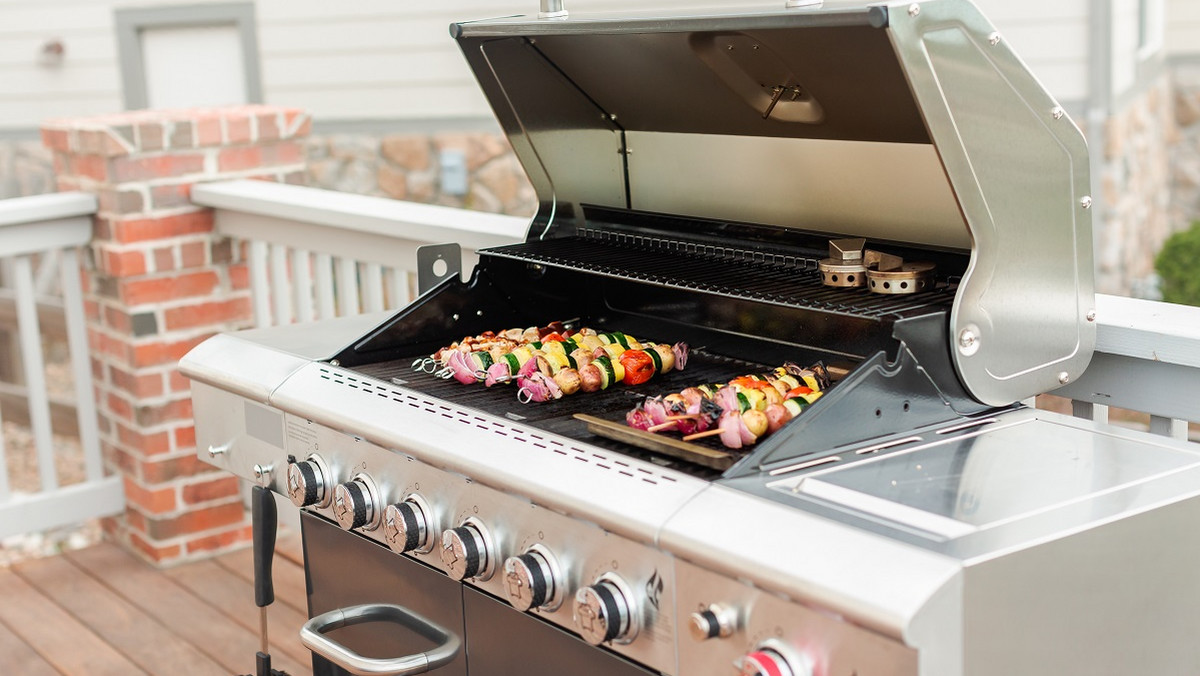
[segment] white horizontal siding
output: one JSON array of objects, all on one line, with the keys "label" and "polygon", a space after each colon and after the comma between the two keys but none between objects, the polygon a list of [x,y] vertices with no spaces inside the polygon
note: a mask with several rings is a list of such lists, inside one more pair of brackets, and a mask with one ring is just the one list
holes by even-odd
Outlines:
[{"label": "white horizontal siding", "polygon": [[1194,0],[1167,0],[1166,15],[1166,46],[1169,54],[1173,56],[1188,56],[1200,54],[1200,1]]},{"label": "white horizontal siding", "polygon": [[[515,14],[536,14],[539,0],[460,0],[425,2],[406,0],[356,0],[334,4],[326,0],[256,0],[264,99],[269,103],[304,107],[321,119],[399,119],[488,117],[490,112],[447,29],[451,22]],[[192,4],[219,0],[0,0],[0,128],[29,128],[48,117],[110,112],[122,106],[113,17],[113,8]],[[978,4],[1053,95],[1066,102],[1086,97],[1089,0],[976,0]],[[565,0],[572,13],[603,11],[631,12],[651,8],[676,9],[726,9],[783,3],[758,0]],[[37,53],[46,38],[60,37],[66,45],[66,58],[59,68],[36,65]],[[1198,0],[1170,0],[1173,6],[1188,6],[1196,32],[1200,32]]]}]

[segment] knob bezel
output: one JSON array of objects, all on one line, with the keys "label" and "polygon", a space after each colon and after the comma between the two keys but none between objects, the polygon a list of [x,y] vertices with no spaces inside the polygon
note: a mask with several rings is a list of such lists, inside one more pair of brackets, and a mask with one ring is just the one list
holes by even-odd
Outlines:
[{"label": "knob bezel", "polygon": [[[427,554],[433,551],[437,546],[439,538],[435,535],[441,533],[437,517],[426,500],[420,494],[411,493],[403,497],[399,502],[387,505],[384,510],[382,523],[384,539],[393,552],[404,554]],[[406,503],[412,504],[420,515],[418,519],[418,546],[407,550],[403,549],[404,543],[395,541],[391,536],[387,526],[388,518],[400,518],[394,513],[400,505]]]},{"label": "knob bezel", "polygon": [[[576,606],[572,613],[578,631],[578,611],[579,595],[589,588],[594,588],[606,583],[618,592],[616,602],[624,605],[627,624],[623,632],[619,628],[613,639],[592,644],[599,645],[606,643],[610,643],[618,645],[626,645],[631,643],[637,638],[641,628],[641,613],[642,607],[638,597],[634,595],[628,584],[616,573],[608,572],[601,575],[589,586],[578,590],[575,595]],[[592,643],[590,639],[583,637],[586,642]]]},{"label": "knob bezel", "polygon": [[745,659],[755,652],[771,652],[778,656],[782,663],[782,667],[787,671],[782,671],[788,676],[813,676],[813,663],[809,657],[797,651],[787,644],[777,639],[768,639],[758,643],[751,651],[738,661],[739,673],[745,676]]},{"label": "knob bezel", "polygon": [[455,528],[469,528],[474,530],[480,537],[478,554],[481,560],[481,567],[475,575],[467,575],[460,578],[455,577],[456,573],[442,560],[452,578],[462,580],[473,580],[482,582],[491,579],[495,573],[497,567],[495,546],[489,529],[477,518],[473,516],[463,520],[455,527],[443,531],[439,540],[445,550],[445,539],[450,537]]},{"label": "knob bezel", "polygon": [[[349,481],[338,484],[331,493],[336,493],[337,489],[352,483],[359,483],[365,490],[370,515],[367,521],[356,529],[363,531],[375,531],[382,523],[382,514],[380,492],[374,480],[367,474],[358,471]],[[356,530],[355,528],[349,527],[335,514],[335,520],[346,530]]]},{"label": "knob bezel", "polygon": [[565,587],[558,560],[551,550],[540,543],[535,543],[525,550],[521,555],[533,555],[541,560],[545,565],[544,575],[548,588],[548,594],[542,604],[523,608],[513,602],[513,597],[510,591],[507,577],[511,562],[518,560],[518,556],[510,557],[504,561],[505,579],[505,592],[510,605],[519,610],[526,611],[538,610],[548,612],[553,612],[560,608],[565,598]]},{"label": "knob bezel", "polygon": [[304,463],[311,463],[315,468],[315,476],[321,483],[321,495],[316,502],[306,505],[298,502],[290,489],[290,478],[285,478],[285,488],[290,500],[298,507],[326,508],[332,504],[334,489],[336,485],[333,479],[333,475],[328,464],[319,454],[311,453],[303,460],[289,465],[287,472],[289,476],[295,466]]}]

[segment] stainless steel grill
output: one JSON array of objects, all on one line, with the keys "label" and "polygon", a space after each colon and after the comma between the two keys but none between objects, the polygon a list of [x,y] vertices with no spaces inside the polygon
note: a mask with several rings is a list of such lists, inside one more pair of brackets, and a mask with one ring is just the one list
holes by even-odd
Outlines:
[{"label": "stainless steel grill", "polygon": [[[348,322],[215,337],[188,354],[200,443],[232,449],[213,460],[245,477],[268,466],[267,483],[303,507],[312,615],[359,603],[399,603],[462,638],[462,652],[438,673],[723,674],[983,676],[1004,673],[1188,673],[1200,658],[1193,641],[1171,640],[1175,628],[1200,623],[1200,547],[1153,557],[1160,534],[1183,535],[1200,515],[1198,458],[1181,444],[1025,408],[1020,401],[1076,379],[1089,362],[1094,341],[1088,162],[1081,134],[972,5],[962,0],[867,4],[849,2],[679,16],[561,14],[456,24],[451,30],[538,192],[540,207],[524,243],[485,250],[467,282],[451,275],[374,328]],[[570,318],[582,325],[695,347],[689,368],[637,385],[524,406],[504,387],[463,386],[411,370],[412,362],[465,335]],[[792,422],[720,465],[646,450],[574,417],[618,421],[640,398],[783,363],[826,363],[839,381]],[[417,649],[404,637],[363,624],[313,660],[320,674]],[[927,281],[927,289],[902,296],[823,286],[819,260],[828,259],[904,279]]]}]

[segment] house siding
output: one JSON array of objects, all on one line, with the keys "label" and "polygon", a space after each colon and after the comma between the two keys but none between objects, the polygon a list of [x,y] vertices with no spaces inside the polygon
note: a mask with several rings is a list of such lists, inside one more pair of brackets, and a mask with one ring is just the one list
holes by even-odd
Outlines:
[{"label": "house siding", "polygon": [[[303,107],[320,120],[389,120],[488,119],[492,115],[447,30],[451,21],[536,12],[538,0],[460,0],[422,3],[381,0],[330,3],[326,0],[257,0],[256,5],[264,99],[273,104]],[[113,15],[116,7],[198,4],[197,0],[154,0],[117,2],[100,0],[17,0],[0,4],[0,129],[30,129],[48,117],[100,114],[123,108]],[[1085,0],[980,0],[978,4],[1053,94],[1063,102],[1079,102],[1087,96],[1088,4]],[[667,9],[761,7],[762,0],[567,0],[571,12],[644,10],[648,6]],[[36,64],[40,46],[49,38],[61,38],[67,49],[64,62],[55,68]]]}]

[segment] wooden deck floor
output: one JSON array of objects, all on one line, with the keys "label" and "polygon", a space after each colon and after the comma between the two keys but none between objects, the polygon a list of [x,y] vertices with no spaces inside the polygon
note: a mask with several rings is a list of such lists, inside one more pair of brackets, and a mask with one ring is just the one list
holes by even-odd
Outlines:
[{"label": "wooden deck floor", "polygon": [[[253,674],[259,644],[259,609],[255,606],[252,584],[252,552],[247,548],[209,561],[187,564],[168,570],[157,570],[112,544],[106,543],[60,556],[21,563],[0,572],[0,672],[30,676],[127,676],[132,674],[222,676]],[[294,676],[311,675],[310,654],[298,640],[298,631],[305,618],[306,601],[299,536],[280,537],[274,568],[276,602],[270,607],[269,624],[273,666]]]}]

